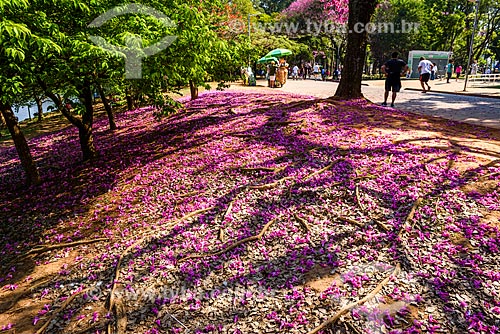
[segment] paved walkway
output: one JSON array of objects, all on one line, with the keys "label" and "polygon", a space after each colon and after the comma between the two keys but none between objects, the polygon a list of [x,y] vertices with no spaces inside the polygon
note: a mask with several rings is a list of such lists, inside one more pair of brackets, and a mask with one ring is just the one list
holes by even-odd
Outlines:
[{"label": "paved walkway", "polygon": [[[397,109],[432,116],[500,129],[500,99],[495,98],[472,96],[464,94],[455,94],[455,90],[463,90],[463,80],[457,83],[453,81],[449,84],[444,81],[435,80],[431,84],[431,92],[424,94],[415,89],[421,86],[417,80],[403,80],[403,91],[399,93],[395,104]],[[296,81],[290,80],[281,88],[272,89],[265,87],[266,80],[257,80],[257,87],[249,87],[239,86],[239,88],[276,91],[277,90],[320,97],[328,97],[334,95],[338,84],[334,82],[326,82],[310,80],[300,80]],[[363,81],[362,91],[366,98],[375,103],[383,102],[384,86],[384,80]],[[477,88],[467,89],[473,94],[477,94]],[[494,97],[499,89],[490,88]],[[443,90],[444,93],[436,92],[437,89]]]}]

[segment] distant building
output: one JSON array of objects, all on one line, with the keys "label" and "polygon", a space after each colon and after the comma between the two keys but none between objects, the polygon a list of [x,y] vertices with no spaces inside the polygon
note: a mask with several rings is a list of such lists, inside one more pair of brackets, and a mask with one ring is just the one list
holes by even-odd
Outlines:
[{"label": "distant building", "polygon": [[439,74],[443,76],[445,66],[448,64],[448,60],[452,57],[453,53],[445,51],[433,51],[417,50],[413,50],[409,52],[408,59],[408,66],[411,72],[410,78],[419,78],[418,66],[420,57],[424,57],[433,63],[437,63]]}]

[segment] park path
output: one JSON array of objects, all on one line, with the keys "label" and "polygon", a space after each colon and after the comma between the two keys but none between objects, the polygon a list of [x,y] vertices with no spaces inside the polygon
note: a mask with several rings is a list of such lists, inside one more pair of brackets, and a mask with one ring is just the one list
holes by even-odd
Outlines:
[{"label": "park path", "polygon": [[[436,81],[431,83],[432,89],[429,93],[424,94],[415,89],[420,85],[416,79],[409,81],[403,81],[403,89],[398,95],[395,105],[397,109],[414,113],[454,120],[471,124],[500,129],[500,99],[481,96],[458,94],[459,85],[463,90],[463,81],[456,83],[445,84],[445,82]],[[232,89],[241,89],[279,91],[308,95],[324,98],[331,96],[335,93],[338,83],[327,81],[302,80],[294,81],[289,79],[283,87],[272,89],[265,87],[266,80],[257,80],[257,86],[251,87],[232,85]],[[364,81],[362,88],[362,92],[368,100],[378,104],[382,102],[384,91],[383,80]],[[447,91],[441,94],[435,90]]]}]

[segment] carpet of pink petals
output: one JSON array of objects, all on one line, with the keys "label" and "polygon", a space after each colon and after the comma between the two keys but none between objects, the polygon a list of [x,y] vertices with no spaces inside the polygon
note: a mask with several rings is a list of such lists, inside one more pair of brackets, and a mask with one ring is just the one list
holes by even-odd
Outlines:
[{"label": "carpet of pink petals", "polygon": [[[114,297],[125,303],[128,333],[307,333],[349,303],[368,295],[399,264],[401,268],[373,299],[352,309],[322,333],[354,333],[352,326],[362,333],[496,333],[500,332],[500,224],[483,219],[486,212],[500,211],[500,168],[494,164],[480,168],[481,164],[468,148],[441,136],[420,137],[410,127],[398,128],[394,121],[405,122],[415,116],[359,101],[335,103],[289,94],[266,94],[232,91],[204,93],[195,101],[185,101],[185,111],[157,121],[148,107],[116,114],[118,131],[108,131],[106,118],[97,119],[94,126],[95,143],[101,158],[92,162],[81,162],[77,130],[73,127],[34,138],[29,143],[44,181],[40,187],[23,188],[23,173],[14,148],[0,148],[0,297],[11,298],[15,292],[29,289],[35,269],[67,259],[49,281],[23,296],[37,307],[24,311],[32,326],[20,326],[10,309],[0,316],[0,333],[34,333],[72,293],[92,288],[61,311],[46,333],[104,333],[107,323],[114,323],[116,315],[104,306],[110,292],[119,257],[124,253]],[[42,253],[31,262],[19,259],[36,245],[53,245],[91,238],[108,238],[96,243]],[[210,255],[242,239],[257,235],[267,222],[276,219],[260,240],[250,241],[222,254]],[[327,287],[317,290],[312,281],[321,278],[331,278]],[[476,127],[474,137],[489,140],[487,131]],[[466,191],[479,183],[489,185],[487,191]],[[185,219],[180,218],[201,208],[208,210]],[[415,202],[419,201],[411,221],[406,221]],[[207,254],[203,258],[181,260],[193,254]],[[402,134],[415,140],[399,140]],[[469,171],[457,168],[469,164]]]}]

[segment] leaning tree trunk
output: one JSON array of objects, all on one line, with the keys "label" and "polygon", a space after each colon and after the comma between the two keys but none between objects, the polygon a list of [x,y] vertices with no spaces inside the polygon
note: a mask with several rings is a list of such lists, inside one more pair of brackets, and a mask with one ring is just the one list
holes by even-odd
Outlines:
[{"label": "leaning tree trunk", "polygon": [[6,127],[6,123],[3,116],[1,112],[0,113],[0,129],[2,129],[5,125]]},{"label": "leaning tree trunk", "polygon": [[190,80],[189,83],[191,96],[191,100],[197,99],[198,97],[198,88],[192,80]]},{"label": "leaning tree trunk", "polygon": [[37,185],[41,183],[41,179],[35,162],[32,156],[28,145],[24,135],[21,130],[14,114],[12,110],[10,105],[6,104],[0,104],[0,111],[5,121],[11,135],[13,139],[17,152],[26,175],[27,184],[29,185],[33,184]]},{"label": "leaning tree trunk", "polygon": [[34,94],[34,98],[37,106],[38,114],[38,122],[40,122],[42,121],[43,113],[43,105],[42,98],[36,94]]},{"label": "leaning tree trunk", "polygon": [[134,109],[135,101],[134,103],[134,98],[130,95],[126,95],[127,108],[129,111]]},{"label": "leaning tree trunk", "polygon": [[84,104],[85,109],[81,118],[74,116],[66,105],[59,96],[49,91],[45,83],[38,78],[37,79],[40,85],[44,90],[46,96],[50,98],[61,112],[68,120],[72,124],[78,128],[80,143],[84,161],[97,158],[98,154],[94,146],[92,130],[93,120],[92,93],[90,86],[90,84],[86,84],[82,89],[81,94],[81,99]]},{"label": "leaning tree trunk", "polygon": [[79,131],[80,146],[81,146],[84,161],[95,159],[98,155],[94,145],[93,138],[92,128],[93,122],[93,102],[92,91],[89,83],[86,83],[82,89],[81,95],[81,99],[83,103],[85,108],[82,117],[82,126],[78,127]]},{"label": "leaning tree trunk", "polygon": [[350,0],[349,5],[348,32],[346,53],[340,82],[334,97],[345,99],[363,98],[361,91],[361,83],[365,59],[367,42],[367,33],[365,27],[369,23],[378,2],[377,0]]},{"label": "leaning tree trunk", "polygon": [[103,88],[99,85],[97,85],[97,88],[105,109],[108,117],[110,130],[116,130],[117,128],[114,117],[114,114],[108,99],[107,99]]}]

